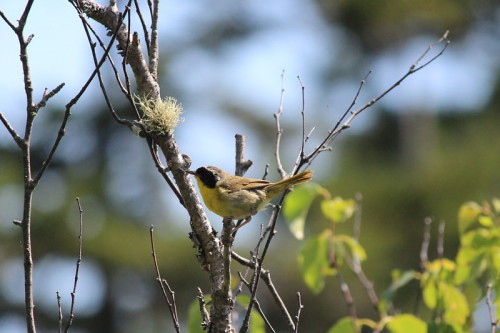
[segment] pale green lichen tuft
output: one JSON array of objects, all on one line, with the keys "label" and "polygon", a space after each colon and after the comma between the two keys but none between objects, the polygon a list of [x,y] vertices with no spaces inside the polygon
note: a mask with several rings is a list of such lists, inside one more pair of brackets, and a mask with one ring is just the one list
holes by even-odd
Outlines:
[{"label": "pale green lichen tuft", "polygon": [[137,105],[143,114],[142,124],[147,132],[162,135],[173,132],[175,128],[180,122],[185,120],[179,116],[183,113],[182,105],[178,103],[174,97],[167,97],[162,100],[152,100],[147,98],[136,96],[135,101]]}]

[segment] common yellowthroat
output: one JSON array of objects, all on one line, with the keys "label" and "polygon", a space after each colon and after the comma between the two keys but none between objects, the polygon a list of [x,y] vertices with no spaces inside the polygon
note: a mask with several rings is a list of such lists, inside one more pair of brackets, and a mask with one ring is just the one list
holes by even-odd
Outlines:
[{"label": "common yellowthroat", "polygon": [[306,170],[294,176],[272,183],[266,180],[249,178],[232,175],[214,166],[199,167],[196,171],[187,170],[186,172],[195,176],[203,199],[208,209],[220,216],[237,220],[246,218],[246,221],[237,228],[249,222],[252,216],[262,209],[277,195],[294,186],[309,181],[312,177],[312,170]]}]

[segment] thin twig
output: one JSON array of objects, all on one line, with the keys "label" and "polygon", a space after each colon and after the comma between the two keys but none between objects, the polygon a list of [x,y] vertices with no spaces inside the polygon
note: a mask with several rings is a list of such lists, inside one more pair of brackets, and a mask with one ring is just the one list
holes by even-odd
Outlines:
[{"label": "thin twig", "polygon": [[[162,278],[160,272],[156,254],[154,239],[153,234],[153,225],[150,228],[150,240],[153,260],[156,272],[156,280],[160,285],[164,299],[168,306],[170,314],[172,318],[174,326],[176,332],[180,332],[180,327],[178,319],[176,305],[174,296],[174,292],[170,288],[166,280]],[[172,299],[171,301],[167,292],[165,286],[167,286]]]},{"label": "thin twig", "polygon": [[299,325],[301,312],[303,308],[304,307],[302,303],[301,296],[300,292],[297,292],[297,297],[298,307],[297,314],[295,317],[295,328],[294,332],[297,333],[298,333],[298,329]]},{"label": "thin twig", "polygon": [[205,330],[208,328],[210,321],[210,317],[209,313],[206,308],[206,305],[204,296],[202,291],[199,287],[197,288],[198,292],[197,299],[198,299],[200,311],[202,319],[201,327]]},{"label": "thin twig", "polygon": [[[299,168],[308,163],[314,158],[323,150],[329,146],[330,144],[341,132],[350,127],[351,122],[360,114],[365,110],[371,107],[402,83],[405,79],[429,65],[442,55],[449,45],[449,41],[447,38],[448,32],[447,30],[437,42],[430,44],[423,54],[419,57],[415,63],[410,66],[409,70],[388,88],[379,95],[368,102],[358,110],[352,111],[352,109],[363,86],[366,79],[362,80],[355,97],[351,105],[325,138],[321,144],[320,144],[299,163]],[[444,42],[445,43],[441,50],[433,57],[428,61],[423,64],[419,65],[423,59],[434,46]],[[349,113],[350,115],[341,126],[341,122],[346,118]]]},{"label": "thin twig", "polygon": [[246,137],[241,134],[236,134],[235,137],[235,175],[240,176],[244,176],[247,170],[251,167],[253,163],[251,160],[247,160],[245,156],[246,141]]},{"label": "thin twig", "polygon": [[[275,330],[272,326],[270,322],[264,312],[260,304],[256,299],[255,301],[255,306],[259,314],[260,314],[266,325],[269,329],[272,332],[276,332]],[[245,285],[250,291],[251,289],[251,285],[244,277],[241,273],[242,272],[238,272],[239,278],[240,276],[241,283]]]},{"label": "thin twig", "polygon": [[73,289],[71,293],[71,302],[69,318],[66,326],[64,332],[67,333],[72,324],[75,317],[74,313],[74,309],[76,294],[76,290],[79,277],[79,272],[80,266],[82,259],[83,237],[83,211],[80,200],[79,198],[76,198],[79,214],[79,231],[78,240],[79,246],[78,255],[76,263],[76,267],[74,279]]},{"label": "thin twig", "polygon": [[355,194],[355,199],[356,205],[354,214],[353,233],[353,238],[357,241],[359,241],[360,234],[361,230],[362,216],[362,208],[363,198],[362,194],[358,192],[358,193]]},{"label": "thin twig", "polygon": [[444,240],[445,222],[440,220],[438,230],[437,250],[437,258],[439,259],[443,259],[444,255]]},{"label": "thin twig", "polygon": [[[423,272],[425,271],[426,267],[425,267],[428,261],[428,251],[430,243],[431,235],[431,226],[433,221],[431,217],[426,217],[424,220],[424,227],[422,243],[420,253],[420,271]],[[421,301],[422,297],[422,292],[421,294],[420,289],[416,296],[414,308],[414,314],[418,316]]]},{"label": "thin twig", "polygon": [[43,175],[51,161],[59,145],[59,144],[66,132],[66,128],[67,122],[71,113],[71,108],[76,104],[87,89],[91,82],[93,81],[94,77],[100,73],[100,69],[106,60],[109,52],[118,32],[118,27],[110,41],[109,45],[98,64],[95,67],[93,72],[80,90],[74,98],[68,103],[66,105],[65,113],[59,129],[58,134],[47,157],[42,164],[40,169],[32,181],[35,186],[39,181]]},{"label": "thin twig", "polygon": [[154,79],[157,80],[158,78],[159,48],[158,45],[158,21],[159,17],[158,13],[159,9],[159,0],[153,0],[153,10],[151,18],[151,36],[150,47],[148,48],[149,52],[149,70]]},{"label": "thin twig", "polygon": [[280,101],[278,111],[274,115],[276,126],[276,131],[277,139],[276,137],[275,155],[277,163],[277,169],[280,174],[281,178],[284,179],[287,173],[284,169],[281,161],[280,152],[281,137],[283,132],[283,130],[281,127],[280,121],[283,110],[284,88],[284,69],[281,75],[281,88]]},{"label": "thin twig", "polygon": [[[356,255],[354,253],[352,258],[346,255],[344,258],[345,261],[349,267],[356,275],[356,276],[366,291],[369,299],[372,304],[374,310],[378,313],[379,299],[376,292],[374,287],[374,283],[367,277],[362,267],[360,258]],[[359,192],[355,196],[356,203],[356,207],[354,215],[353,238],[357,241],[359,241],[360,233],[361,229],[362,215],[362,196]]]},{"label": "thin twig", "polygon": [[[131,129],[136,125],[131,121],[126,119],[120,118],[114,109],[109,98],[104,82],[102,78],[99,64],[105,59],[103,55],[100,63],[97,60],[94,44],[92,43],[89,31],[91,28],[83,15],[80,15],[91,49],[101,89],[109,110],[116,121],[121,124],[125,125]],[[174,193],[182,205],[185,205],[179,191],[162,166],[154,150],[149,149],[158,170]],[[130,90],[130,83],[125,66],[123,70],[126,78],[126,82],[128,89],[125,89],[122,85],[117,74],[115,76],[117,77],[117,81],[123,92],[126,95],[134,109],[139,120],[139,115],[132,97]],[[107,55],[110,60],[109,53],[118,32],[121,27],[122,19],[121,20],[114,31],[110,41],[105,49],[104,55]],[[126,17],[130,18],[128,5],[121,17]],[[127,42],[124,52],[127,53],[129,42]],[[101,45],[103,44],[99,38],[98,39]],[[113,67],[116,73],[116,69],[113,63]],[[123,67],[126,64],[123,61]],[[81,11],[78,7],[77,11]],[[132,2],[129,0],[129,4]],[[96,37],[98,36],[94,33]]]},{"label": "thin twig", "polygon": [[488,307],[491,326],[491,333],[495,333],[498,324],[498,320],[495,315],[495,311],[494,306],[491,299],[491,293],[492,285],[490,282],[487,286],[486,299],[486,303]]},{"label": "thin twig", "polygon": [[[233,258],[248,267],[251,267],[254,271],[251,283],[251,299],[240,332],[245,332],[248,330],[248,326],[251,310],[253,305],[253,301],[256,297],[256,293],[258,286],[258,281],[262,279],[270,291],[276,303],[282,312],[288,324],[290,331],[295,331],[295,325],[290,314],[271,280],[269,271],[263,270],[261,264],[263,261],[267,252],[271,240],[275,233],[275,225],[281,205],[276,205],[270,220],[270,225],[263,234],[262,232],[254,252],[254,259],[251,261],[246,260],[234,253]],[[264,251],[259,259],[258,254],[261,243],[265,238],[266,242],[264,246]],[[267,239],[264,237],[269,233]]]},{"label": "thin twig", "polygon": [[[119,31],[123,22],[123,18],[125,18],[129,12],[128,7],[126,7],[125,12],[119,17],[121,18],[111,36],[111,38],[107,46],[105,48],[101,40],[87,21],[84,15],[79,15],[87,37],[88,42],[90,46],[95,68],[96,69],[99,82],[106,104],[113,117],[117,122],[130,128],[134,126],[134,122],[119,117],[111,103],[101,73],[100,69],[107,58],[111,61],[109,53],[117,37]],[[104,51],[99,62],[95,50],[95,45],[92,41],[90,30],[99,42]],[[117,75],[117,81],[123,92],[124,89]],[[81,12],[81,8],[74,6],[80,14]],[[114,64],[112,66],[114,69]]]},{"label": "thin twig", "polygon": [[[18,29],[5,15],[1,10],[0,12],[0,16],[13,31],[17,34]],[[30,2],[33,3],[33,1]]]},{"label": "thin twig", "polygon": [[[146,137],[148,143],[148,147],[156,167],[159,172],[167,183],[170,188],[176,196],[182,206],[186,207],[184,200],[178,188],[167,173],[168,169],[163,166],[158,155],[157,145],[154,140],[141,126],[142,132]],[[124,75],[127,89],[122,89],[122,91],[129,101],[134,111],[138,121],[140,122],[141,116],[132,95],[131,84],[127,70],[127,61],[130,44],[130,34],[128,34],[123,52],[122,69]],[[149,36],[145,35],[148,42],[148,52],[150,49]],[[152,5],[149,1],[148,4],[150,9],[152,12]],[[130,26],[130,15],[128,15],[128,26]],[[184,162],[188,159],[183,154]],[[189,165],[184,165],[185,169],[189,168]],[[136,2],[136,8],[141,12]],[[128,8],[131,4],[131,0],[129,0]],[[157,37],[155,43],[158,44]],[[118,81],[121,87],[121,81]],[[126,12],[122,15],[125,16]],[[147,32],[146,28],[145,32]]]},{"label": "thin twig", "polygon": [[[100,46],[103,51],[106,52],[107,47],[99,36],[95,30],[85,18],[81,8],[76,5],[72,2],[72,3],[77,11],[80,15],[81,19],[84,23],[85,25],[96,39]],[[108,56],[107,58],[111,66],[115,76],[116,81],[119,86],[121,91],[127,96],[127,91],[125,87],[121,81],[118,71],[111,55],[108,52]],[[91,40],[87,34],[87,38],[89,42],[89,46],[93,44]]]},{"label": "thin twig", "polygon": [[56,295],[58,310],[58,321],[59,333],[63,333],[62,332],[63,316],[61,304],[61,297],[59,291],[56,291]]},{"label": "thin twig", "polygon": [[356,276],[366,291],[369,299],[375,312],[379,314],[379,299],[374,287],[374,283],[367,277],[363,269],[360,261],[358,257],[354,256],[352,259],[345,255],[344,259],[347,264],[352,271],[356,274]]},{"label": "thin twig", "polygon": [[25,144],[25,143],[23,140],[17,133],[13,128],[8,121],[0,111],[0,121],[2,121],[2,122],[18,146],[22,149]]},{"label": "thin twig", "polygon": [[299,155],[301,160],[304,158],[305,152],[305,144],[306,140],[305,129],[305,87],[302,82],[300,78],[300,76],[297,76],[301,89],[302,105],[301,109],[302,125],[302,137],[300,153]]},{"label": "thin twig", "polygon": [[425,265],[427,264],[428,260],[428,251],[430,243],[431,233],[432,217],[428,217],[424,219],[424,229],[422,243],[420,253],[420,266],[421,272],[425,271]]},{"label": "thin twig", "polygon": [[32,239],[31,235],[32,213],[33,191],[36,185],[32,178],[31,141],[33,124],[36,114],[33,101],[33,88],[27,50],[29,44],[33,37],[33,34],[24,39],[24,28],[34,1],[29,0],[26,5],[17,27],[13,25],[1,11],[0,15],[3,19],[15,33],[18,39],[23,76],[23,82],[26,99],[26,120],[23,140],[20,138],[2,115],[1,120],[21,150],[23,165],[24,192],[22,222],[18,224],[21,228],[22,234],[22,243],[24,266],[24,300],[25,316],[27,332],[32,333],[36,332],[36,325],[34,312],[33,275]]},{"label": "thin twig", "polygon": [[348,285],[340,271],[337,271],[337,277],[339,281],[340,287],[340,289],[342,293],[350,314],[351,318],[356,319],[357,317],[356,309],[354,301]]},{"label": "thin twig", "polygon": [[137,14],[142,27],[144,37],[147,48],[148,53],[151,57],[151,52],[150,47],[151,49],[151,43],[149,35],[149,32],[147,28],[146,23],[141,11],[138,0],[134,0],[136,11]]},{"label": "thin twig", "polygon": [[47,88],[44,91],[42,98],[34,107],[34,111],[36,112],[41,108],[45,107],[47,102],[54,96],[64,87],[65,83],[62,83],[60,84],[49,92]]}]

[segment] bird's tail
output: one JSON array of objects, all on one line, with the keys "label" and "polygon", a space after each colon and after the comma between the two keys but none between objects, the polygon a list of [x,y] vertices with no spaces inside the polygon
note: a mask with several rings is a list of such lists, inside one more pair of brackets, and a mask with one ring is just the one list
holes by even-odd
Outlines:
[{"label": "bird's tail", "polygon": [[311,170],[306,170],[291,177],[282,180],[272,184],[271,184],[265,188],[268,193],[268,197],[271,198],[288,189],[299,184],[307,182],[312,179],[313,173]]}]

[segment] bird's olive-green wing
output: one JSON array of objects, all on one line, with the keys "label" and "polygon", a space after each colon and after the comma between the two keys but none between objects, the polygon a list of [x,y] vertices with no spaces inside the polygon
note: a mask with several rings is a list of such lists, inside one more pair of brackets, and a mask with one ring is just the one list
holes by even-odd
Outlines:
[{"label": "bird's olive-green wing", "polygon": [[220,186],[229,191],[250,190],[260,190],[264,188],[270,184],[270,182],[266,180],[259,179],[255,179],[240,177],[234,177],[228,182],[223,182]]}]

